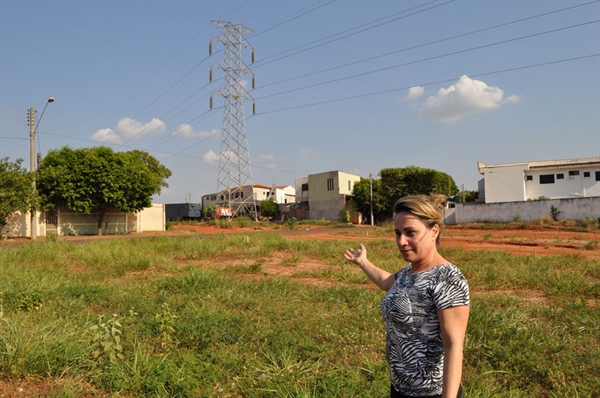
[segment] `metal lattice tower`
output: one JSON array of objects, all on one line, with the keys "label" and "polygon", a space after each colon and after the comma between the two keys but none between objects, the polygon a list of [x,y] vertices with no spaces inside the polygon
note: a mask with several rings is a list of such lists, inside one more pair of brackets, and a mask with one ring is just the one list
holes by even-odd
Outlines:
[{"label": "metal lattice tower", "polygon": [[[231,208],[233,212],[230,217],[238,215],[246,215],[257,220],[257,211],[253,188],[253,182],[244,111],[244,101],[255,100],[244,87],[242,76],[252,74],[252,87],[255,87],[255,80],[252,72],[244,62],[242,56],[242,50],[247,47],[252,49],[252,62],[254,62],[254,50],[243,37],[253,31],[239,24],[219,21],[210,21],[221,32],[220,36],[215,37],[210,40],[209,55],[212,54],[212,45],[215,40],[224,46],[224,60],[210,67],[210,81],[212,81],[213,68],[218,68],[224,71],[224,86],[210,94],[210,106],[212,110],[213,99],[212,94],[218,94],[224,98],[224,107],[221,138],[217,190],[217,206]],[[253,103],[253,113],[256,108]]]}]

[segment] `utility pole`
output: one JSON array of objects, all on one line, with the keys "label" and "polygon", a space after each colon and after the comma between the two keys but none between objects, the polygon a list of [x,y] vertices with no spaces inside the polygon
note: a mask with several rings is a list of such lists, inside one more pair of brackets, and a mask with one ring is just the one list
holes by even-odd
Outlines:
[{"label": "utility pole", "polygon": [[369,176],[370,184],[370,218],[371,226],[374,226],[374,222],[373,205],[373,198],[372,175],[370,172]]},{"label": "utility pole", "polygon": [[[30,172],[35,174],[35,162],[36,158],[35,153],[35,126],[36,128],[35,119],[35,110],[32,106],[29,110],[28,118],[30,130]],[[32,240],[36,240],[37,231],[36,224],[37,213],[37,209],[34,205],[30,212],[31,217],[30,220],[30,235]],[[32,185],[34,192],[36,187],[35,178],[33,178]]]},{"label": "utility pole", "polygon": [[[252,88],[256,87],[253,73],[244,62],[242,56],[242,50],[247,47],[252,49],[252,62],[254,62],[254,51],[243,36],[254,32],[242,25],[219,21],[210,21],[222,34],[210,40],[209,51],[211,56],[213,40],[224,46],[224,60],[210,67],[210,81],[212,81],[213,67],[223,70],[225,83],[223,87],[211,93],[210,102],[210,108],[214,107],[212,94],[218,94],[224,98],[224,109],[221,136],[217,189],[217,205],[233,209],[229,218],[239,215],[245,214],[257,220],[257,212],[247,135],[244,111],[244,101],[254,99],[245,88],[242,78],[246,73],[252,75]],[[251,192],[244,194],[244,186],[249,186]],[[253,103],[253,114],[257,108]]]},{"label": "utility pole", "polygon": [[[36,158],[35,149],[35,141],[37,128],[44,115],[47,105],[55,100],[53,97],[49,97],[44,107],[41,115],[36,124],[35,119],[36,110],[32,107],[30,108],[28,114],[28,119],[30,130],[30,172],[33,173],[37,172],[36,161],[37,158],[37,164],[39,165],[41,158],[41,154],[38,153]],[[37,209],[34,205],[31,211],[31,239],[35,241],[37,234]],[[33,191],[35,192],[36,188],[35,174],[34,173],[32,184]]]}]

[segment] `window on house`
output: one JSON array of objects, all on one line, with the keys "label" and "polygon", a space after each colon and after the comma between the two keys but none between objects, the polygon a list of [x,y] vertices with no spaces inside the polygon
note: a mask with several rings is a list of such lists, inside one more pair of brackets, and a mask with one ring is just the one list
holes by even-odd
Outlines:
[{"label": "window on house", "polygon": [[556,175],[556,179],[564,179],[564,174],[561,173]]},{"label": "window on house", "polygon": [[349,181],[348,182],[348,191],[351,191],[352,190],[351,183],[353,182]]},{"label": "window on house", "polygon": [[328,178],[327,181],[327,190],[330,191],[334,190],[334,183],[333,178]]},{"label": "window on house", "polygon": [[595,174],[595,179],[596,181],[600,181],[600,171],[596,171]]},{"label": "window on house", "polygon": [[590,177],[590,172],[588,171],[584,171],[583,176],[586,177]]},{"label": "window on house", "polygon": [[540,184],[551,184],[555,182],[555,178],[554,174],[549,174],[547,175],[540,175]]},{"label": "window on house", "polygon": [[577,170],[575,171],[569,171],[569,175],[570,177],[579,175],[579,171]]},{"label": "window on house", "polygon": [[529,175],[527,175],[526,178],[527,181],[531,181],[533,180],[533,176]]},{"label": "window on house", "polygon": [[308,183],[303,184],[301,186],[301,190],[303,191],[307,191],[309,190]]}]

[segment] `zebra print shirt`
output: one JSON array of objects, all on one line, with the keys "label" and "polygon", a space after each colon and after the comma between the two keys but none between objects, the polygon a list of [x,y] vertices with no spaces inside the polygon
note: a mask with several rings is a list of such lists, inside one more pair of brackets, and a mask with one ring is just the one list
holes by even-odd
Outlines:
[{"label": "zebra print shirt", "polygon": [[385,321],[387,335],[386,344],[386,355],[390,368],[391,382],[395,389],[407,396],[427,396],[441,394],[442,390],[443,360],[443,349],[439,319],[437,312],[449,307],[470,304],[468,283],[459,269],[452,264],[447,263],[422,272],[411,274],[411,264],[409,264],[395,274],[395,283],[382,300],[381,311]]}]

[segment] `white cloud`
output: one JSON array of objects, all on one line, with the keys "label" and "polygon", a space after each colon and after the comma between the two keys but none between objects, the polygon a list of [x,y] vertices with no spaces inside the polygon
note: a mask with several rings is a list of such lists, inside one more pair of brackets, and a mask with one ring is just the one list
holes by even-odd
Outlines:
[{"label": "white cloud", "polygon": [[92,135],[92,140],[99,142],[110,144],[118,144],[122,143],[121,138],[111,129],[101,129]]},{"label": "white cloud", "polygon": [[120,144],[127,140],[135,138],[140,139],[147,136],[161,133],[166,131],[166,125],[160,119],[154,118],[149,122],[145,124],[142,123],[129,118],[124,118],[119,121],[115,129],[102,129],[93,134],[91,138],[95,141],[105,143]]},{"label": "white cloud", "polygon": [[266,167],[268,169],[274,170],[278,170],[278,168],[277,164],[271,163],[269,164],[267,164]]},{"label": "white cloud", "polygon": [[415,86],[410,88],[408,93],[405,97],[406,102],[407,101],[412,100],[421,97],[424,93],[424,88],[420,86]]},{"label": "white cloud", "polygon": [[491,87],[482,81],[472,79],[464,75],[454,84],[446,88],[441,88],[436,95],[428,98],[420,107],[419,112],[422,116],[437,122],[448,123],[455,123],[468,115],[482,112],[491,109],[497,108],[505,103],[518,101],[519,97],[514,95],[509,97],[503,102],[504,91],[497,87]]},{"label": "white cloud", "polygon": [[201,131],[195,132],[193,128],[190,124],[181,124],[172,134],[173,136],[177,136],[189,138],[210,137],[220,134],[220,130],[215,129],[208,131]]},{"label": "white cloud", "polygon": [[210,164],[214,164],[218,162],[219,160],[219,155],[214,152],[211,149],[209,152],[205,153],[202,157],[204,162]]},{"label": "white cloud", "polygon": [[214,164],[220,162],[221,158],[225,161],[229,160],[234,163],[237,163],[239,159],[235,153],[231,151],[226,151],[220,154],[218,154],[210,150],[202,156],[205,163]]},{"label": "white cloud", "polygon": [[263,155],[258,155],[256,159],[259,161],[270,161],[274,160],[274,156],[272,155],[265,154]]},{"label": "white cloud", "polygon": [[502,102],[505,103],[512,103],[519,102],[521,99],[522,98],[518,95],[512,95],[508,97]]}]

